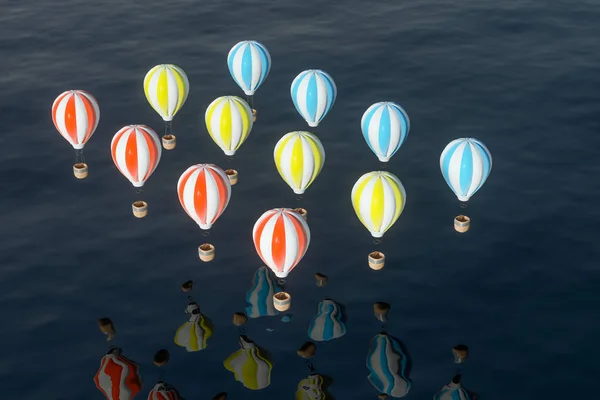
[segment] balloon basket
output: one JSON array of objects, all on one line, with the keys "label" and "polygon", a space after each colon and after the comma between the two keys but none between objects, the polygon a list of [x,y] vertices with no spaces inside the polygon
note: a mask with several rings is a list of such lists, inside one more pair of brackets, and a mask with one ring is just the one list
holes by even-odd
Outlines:
[{"label": "balloon basket", "polygon": [[162,137],[162,142],[163,148],[167,150],[171,150],[175,148],[176,146],[176,136],[171,134],[167,134]]},{"label": "balloon basket", "polygon": [[132,209],[133,215],[137,218],[145,218],[148,213],[148,204],[144,201],[137,201],[132,204]]},{"label": "balloon basket", "polygon": [[464,215],[460,215],[454,218],[454,227],[456,231],[460,233],[464,233],[468,231],[470,227],[470,218]]},{"label": "balloon basket", "polygon": [[84,163],[77,163],[73,165],[73,172],[74,176],[78,179],[85,179],[88,175],[88,165]]},{"label": "balloon basket", "polygon": [[308,213],[306,209],[302,208],[296,208],[292,210],[298,213],[302,216],[305,221],[307,221],[307,215]]},{"label": "balloon basket", "polygon": [[235,185],[238,181],[238,172],[234,169],[226,169],[225,172],[229,180],[230,184],[231,185]]},{"label": "balloon basket", "polygon": [[198,253],[200,260],[204,262],[208,262],[212,261],[215,257],[215,248],[212,244],[207,243],[200,245],[198,248]]},{"label": "balloon basket", "polygon": [[247,317],[244,313],[239,312],[235,312],[233,316],[233,325],[239,327],[243,325],[247,322],[248,318]]},{"label": "balloon basket", "polygon": [[468,356],[468,347],[464,345],[457,345],[452,348],[452,352],[454,357],[454,362],[457,364],[463,363],[466,359]]},{"label": "balloon basket", "polygon": [[273,300],[275,309],[281,312],[287,311],[290,308],[291,304],[291,297],[288,293],[284,292],[278,292],[273,296]]},{"label": "balloon basket", "polygon": [[161,367],[165,365],[169,362],[170,358],[170,356],[169,352],[165,349],[161,349],[155,354],[153,363],[158,367]]},{"label": "balloon basket", "polygon": [[377,251],[370,253],[368,257],[368,263],[370,268],[374,270],[381,270],[385,265],[385,255],[380,252]]},{"label": "balloon basket", "polygon": [[114,326],[112,322],[109,318],[102,318],[98,320],[98,324],[101,331],[101,332],[107,336],[107,341],[109,341],[113,339],[116,334],[116,332]]},{"label": "balloon basket", "polygon": [[305,342],[297,351],[297,355],[304,359],[309,359],[313,357],[316,353],[316,345],[312,342]]},{"label": "balloon basket", "polygon": [[253,122],[256,122],[257,118],[257,113],[256,109],[252,109]]},{"label": "balloon basket", "polygon": [[373,306],[374,310],[374,314],[376,318],[380,321],[385,323],[387,319],[387,315],[391,307],[390,304],[383,302],[375,302]]},{"label": "balloon basket", "polygon": [[323,274],[319,273],[315,273],[316,286],[318,287],[322,287],[326,285],[328,280],[327,276]]},{"label": "balloon basket", "polygon": [[388,395],[384,393],[380,393],[382,394],[378,394],[378,400],[386,400],[388,399]]}]

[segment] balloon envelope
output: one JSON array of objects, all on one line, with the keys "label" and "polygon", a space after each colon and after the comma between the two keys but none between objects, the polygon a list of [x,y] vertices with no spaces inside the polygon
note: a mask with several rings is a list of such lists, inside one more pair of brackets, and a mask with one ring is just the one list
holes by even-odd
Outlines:
[{"label": "balloon envelope", "polygon": [[228,205],[231,195],[231,185],[227,176],[221,168],[212,164],[198,164],[190,167],[182,174],[178,181],[177,188],[179,200],[181,205],[188,215],[191,218],[204,230],[210,229],[215,222],[222,214]]},{"label": "balloon envelope", "polygon": [[184,71],[178,66],[171,64],[162,64],[154,67],[147,73],[144,79],[144,91],[147,99],[151,106],[161,117],[166,122],[171,121],[184,104],[189,94],[189,83],[188,78]]},{"label": "balloon envelope", "polygon": [[317,127],[333,106],[337,96],[337,87],[331,76],[325,72],[320,70],[306,70],[299,74],[292,83],[291,88],[291,95],[294,105],[301,116],[303,117],[310,127]]},{"label": "balloon envelope", "polygon": [[215,143],[223,150],[226,155],[230,156],[234,155],[250,134],[253,124],[252,108],[242,99],[236,96],[223,96],[214,100],[208,107],[205,114],[205,121],[208,132]]},{"label": "balloon envelope", "polygon": [[310,243],[310,230],[304,218],[298,213],[290,209],[282,208],[270,210],[264,213],[256,222],[253,229],[253,239],[256,251],[265,264],[273,271],[278,278],[285,278],[296,266],[301,260],[305,254]]},{"label": "balloon envelope", "polygon": [[410,121],[408,115],[402,107],[395,103],[391,102],[380,102],[374,104],[367,109],[363,115],[361,122],[361,128],[365,139],[369,147],[381,162],[388,162],[392,156],[396,153],[406,139],[410,129]]},{"label": "balloon envelope", "polygon": [[111,146],[111,152],[113,160],[119,171],[131,182],[134,187],[142,187],[156,169],[161,158],[162,150],[160,139],[154,130],[147,126],[143,125],[129,125],[119,130],[112,139]]},{"label": "balloon envelope", "polygon": [[303,194],[308,187],[312,184],[321,171],[325,160],[325,151],[319,139],[314,135],[308,132],[300,131],[295,131],[287,134],[282,137],[275,146],[274,155],[275,164],[280,175],[283,179],[293,190],[297,194]]},{"label": "balloon envelope", "polygon": [[406,192],[400,180],[394,175],[388,172],[382,171],[376,171],[365,174],[359,178],[352,189],[351,198],[354,209],[360,221],[370,232],[373,237],[380,238],[398,219],[404,209],[406,201]]},{"label": "balloon envelope", "polygon": [[262,43],[250,40],[248,41],[242,41],[233,46],[228,55],[227,60],[229,70],[233,79],[244,92],[247,96],[252,96],[268,76],[271,66],[271,57],[266,47]]},{"label": "balloon envelope", "polygon": [[83,90],[70,90],[64,92],[55,99],[52,108],[52,117],[54,125],[63,138],[69,142],[75,150],[83,149],[85,145],[94,133],[98,125],[100,117],[100,112],[97,100],[89,93]]},{"label": "balloon envelope", "polygon": [[481,188],[486,181],[492,169],[492,158],[491,154],[485,145],[479,140],[472,138],[459,138],[449,143],[443,151],[440,157],[440,166],[442,174],[448,185],[460,201],[466,202]]}]

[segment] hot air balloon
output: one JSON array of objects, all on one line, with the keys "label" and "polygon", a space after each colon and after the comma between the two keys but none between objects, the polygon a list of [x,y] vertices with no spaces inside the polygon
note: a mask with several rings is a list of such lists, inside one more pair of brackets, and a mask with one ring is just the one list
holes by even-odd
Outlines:
[{"label": "hot air balloon", "polygon": [[361,121],[361,127],[363,135],[369,147],[382,163],[388,162],[392,156],[396,153],[406,139],[410,129],[410,121],[408,116],[404,109],[398,104],[391,102],[379,102],[370,106],[363,115]]},{"label": "hot air balloon", "polygon": [[308,333],[309,338],[315,341],[328,341],[339,338],[345,335],[346,331],[346,327],[343,321],[342,309],[336,302],[330,299],[325,299],[319,303],[317,315],[313,318],[309,326]]},{"label": "hot air balloon", "polygon": [[85,145],[93,135],[98,125],[100,117],[100,109],[97,101],[89,92],[82,90],[70,90],[62,93],[55,100],[52,107],[52,119],[56,128],[63,138],[68,141],[75,150],[76,154],[76,162],[73,168],[73,172],[76,178],[83,179],[88,176],[88,167],[83,156],[83,149]]},{"label": "hot air balloon", "polygon": [[148,396],[148,400],[184,400],[182,396],[179,393],[176,388],[169,384],[159,380],[150,392]]},{"label": "hot air balloon", "polygon": [[239,341],[241,349],[233,353],[224,361],[224,365],[227,370],[233,373],[236,381],[241,382],[243,386],[251,390],[260,390],[269,386],[272,367],[272,363],[255,343],[246,336],[241,335]]},{"label": "hot air balloon", "polygon": [[208,107],[205,114],[205,120],[207,129],[209,134],[213,140],[223,151],[228,156],[233,156],[250,134],[253,124],[252,111],[249,105],[241,98],[234,96],[223,96],[214,100]]},{"label": "hot air balloon", "polygon": [[[114,163],[118,169],[132,184],[139,192],[149,178],[155,170],[160,160],[162,151],[160,144],[160,140],[156,132],[149,127],[144,125],[128,125],[119,130],[112,139],[111,146],[111,152]],[[133,212],[136,217],[141,218],[146,217],[148,210],[148,206],[146,202],[142,201],[135,201],[132,206]]]},{"label": "hot air balloon", "polygon": [[443,387],[439,392],[434,395],[433,400],[472,400],[473,396],[465,389],[462,387],[461,380],[461,376],[462,375],[458,374],[453,377],[452,381]]},{"label": "hot air balloon", "polygon": [[310,127],[317,127],[333,106],[337,95],[337,87],[331,76],[322,70],[306,70],[299,74],[292,83],[291,88],[291,94],[292,100],[299,114],[303,117]]},{"label": "hot air balloon", "polygon": [[190,218],[196,222],[202,230],[209,230],[212,226],[225,210],[229,202],[231,195],[231,186],[225,172],[219,167],[213,164],[197,164],[188,168],[180,177],[177,186],[178,195],[181,205]]},{"label": "hot air balloon", "polygon": [[411,386],[411,382],[407,375],[408,371],[408,356],[404,351],[399,341],[385,333],[380,333],[372,338],[367,357],[366,365],[370,372],[368,379],[375,388],[381,393],[397,398],[406,396],[410,390]]},{"label": "hot air balloon", "polygon": [[360,177],[353,187],[351,195],[352,203],[355,211],[360,221],[369,231],[374,238],[381,238],[388,229],[396,222],[403,211],[406,201],[406,192],[400,180],[394,175],[388,172],[382,171],[376,171],[367,173]]},{"label": "hot air balloon", "polygon": [[169,150],[174,148],[176,144],[176,137],[170,133],[172,119],[183,106],[189,94],[189,81],[185,72],[178,66],[171,64],[160,64],[149,70],[144,79],[144,92],[149,103],[152,107],[161,117],[165,123],[165,134],[163,137],[163,145],[165,149]]},{"label": "hot air balloon", "polygon": [[[307,223],[301,215],[295,211],[285,208],[280,208],[267,211],[256,221],[253,230],[253,239],[256,250],[259,256],[263,261],[275,274],[280,280],[281,286],[285,283],[284,279],[301,260],[306,252],[310,243],[310,230]],[[286,311],[290,307],[291,299],[288,293],[282,291],[274,295],[274,306],[279,311]]]},{"label": "hot air balloon", "polygon": [[198,304],[189,296],[189,301],[185,311],[189,316],[189,320],[177,329],[174,339],[175,344],[186,349],[189,352],[194,352],[202,350],[207,347],[207,342],[213,333],[213,328],[210,322],[200,311]]},{"label": "hot air balloon", "polygon": [[314,134],[303,131],[295,131],[286,134],[277,142],[274,152],[274,158],[277,169],[280,175],[287,184],[291,187],[295,194],[302,195],[317,177],[321,171],[325,160],[325,151],[319,139]]},{"label": "hot air balloon", "polygon": [[305,220],[296,212],[290,209],[284,208],[279,208],[267,211],[256,222],[253,229],[253,238],[256,250],[259,256],[263,261],[275,274],[279,278],[285,278],[293,270],[303,257],[307,250],[310,243],[310,230]]},{"label": "hot air balloon", "polygon": [[267,79],[271,66],[271,57],[266,47],[257,41],[247,40],[238,43],[231,48],[227,58],[227,62],[230,73],[237,85],[243,90],[247,97],[248,102],[252,108],[253,120],[256,121],[256,111],[253,107],[253,96],[262,83]]},{"label": "hot air balloon", "polygon": [[[447,145],[440,156],[440,167],[444,178],[451,190],[455,193],[463,208],[472,196],[480,189],[487,179],[492,169],[492,158],[491,154],[485,145],[479,140],[472,138],[460,138],[454,140]],[[454,226],[456,230],[462,233],[468,231],[470,224],[470,219],[466,216],[460,215],[455,218]]]},{"label": "hot air balloon", "polygon": [[141,391],[142,383],[138,364],[123,356],[121,348],[111,348],[106,355],[102,358],[100,367],[94,378],[95,385],[104,395],[109,400],[131,400]]}]

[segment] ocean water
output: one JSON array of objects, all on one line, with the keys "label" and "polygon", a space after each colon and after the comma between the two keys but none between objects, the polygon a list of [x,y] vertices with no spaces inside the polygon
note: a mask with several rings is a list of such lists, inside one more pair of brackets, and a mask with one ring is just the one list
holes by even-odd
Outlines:
[{"label": "ocean water", "polygon": [[[0,369],[4,396],[26,399],[103,399],[92,379],[108,346],[95,321],[110,316],[119,331],[114,343],[140,365],[145,387],[138,398],[145,398],[160,375],[151,358],[162,347],[172,352],[164,377],[188,399],[207,399],[224,390],[234,399],[292,398],[297,384],[309,372],[297,353],[319,301],[328,296],[346,306],[348,332],[343,338],[318,345],[314,365],[334,380],[328,391],[336,400],[376,398],[377,392],[368,381],[365,360],[370,338],[381,329],[371,310],[375,300],[392,303],[388,331],[403,340],[412,360],[410,399],[431,398],[455,373],[450,347],[463,342],[472,350],[463,372],[463,384],[486,399],[562,399],[596,393],[598,346],[598,249],[594,245],[598,219],[600,122],[599,68],[600,4],[590,1],[381,1],[377,2],[267,1],[17,1],[0,0],[0,87],[1,143],[0,306],[4,321],[0,336],[4,346]],[[238,349],[238,331],[231,323],[232,312],[242,311],[253,274],[261,264],[250,237],[253,224],[267,208],[302,206],[308,210],[312,239],[308,252],[285,286],[293,296],[292,321],[285,325],[276,317],[250,320],[245,333],[270,352],[274,363],[270,387],[261,391],[248,391],[221,365],[225,358]],[[113,134],[124,125],[142,123],[162,132],[162,121],[146,102],[141,85],[146,71],[159,63],[177,63],[188,73],[192,93],[172,125],[179,147],[166,153],[142,193],[150,208],[148,217],[139,221],[132,216],[130,203],[139,197],[113,164],[108,148]],[[402,180],[408,194],[405,212],[377,246],[353,212],[349,193],[358,176],[381,167],[361,136],[359,119],[370,104],[385,100],[396,101],[406,109],[412,121],[410,136],[387,167]],[[328,152],[324,170],[300,201],[278,175],[272,159],[273,146],[285,132],[309,129],[290,102],[289,86],[299,71],[317,67],[331,73],[339,89],[335,106],[315,132]],[[254,98],[260,116],[249,138],[230,162],[207,134],[203,119],[206,106],[219,95],[243,95],[228,73],[225,59],[231,46],[244,39],[256,39],[267,45],[273,60],[271,73]],[[229,205],[207,238],[217,248],[216,260],[201,264],[195,248],[207,240],[179,204],[175,189],[178,177],[189,166],[204,161],[241,171]],[[472,230],[462,236],[454,232],[451,220],[461,209],[439,172],[439,155],[447,143],[458,137],[478,137],[488,146],[495,160],[490,178],[469,204]],[[68,89],[88,89],[101,104],[100,126],[84,150],[91,175],[82,182],[72,177],[73,151],[52,126],[50,109],[55,96]],[[191,354],[173,344],[174,331],[185,321],[186,296],[178,288],[187,279],[195,280],[194,297],[217,328],[206,349]],[[387,255],[386,267],[378,272],[368,269],[366,255],[377,248]],[[329,275],[329,286],[317,289],[312,276],[316,271]]]}]

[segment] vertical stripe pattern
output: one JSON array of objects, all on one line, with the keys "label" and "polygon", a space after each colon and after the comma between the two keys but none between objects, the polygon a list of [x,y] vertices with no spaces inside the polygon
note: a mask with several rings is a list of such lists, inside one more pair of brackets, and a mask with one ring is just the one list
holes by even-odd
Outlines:
[{"label": "vertical stripe pattern", "polygon": [[247,96],[252,96],[255,92],[265,80],[269,73],[271,66],[271,57],[266,47],[262,44],[256,41],[241,41],[232,47],[228,55],[227,60],[228,67],[231,75],[234,80]]},{"label": "vertical stripe pattern", "polygon": [[210,229],[215,222],[225,210],[229,202],[231,195],[231,186],[228,178],[223,169],[213,164],[198,164],[190,167],[183,173],[179,179],[177,186],[178,197],[181,205],[190,218],[191,218],[204,230]]},{"label": "vertical stripe pattern", "polygon": [[120,349],[114,349],[102,358],[100,367],[95,375],[94,380],[97,388],[103,393],[107,400],[131,400],[141,391],[142,381],[139,372],[139,368],[138,364],[128,359],[120,354]]},{"label": "vertical stripe pattern", "polygon": [[274,294],[281,291],[282,289],[271,276],[271,271],[265,266],[261,266],[255,273],[253,278],[252,285],[246,296],[246,301],[248,305],[245,310],[247,316],[252,319],[267,316],[273,316],[279,313],[274,307],[273,298]]},{"label": "vertical stripe pattern", "polygon": [[337,87],[331,76],[325,72],[320,70],[306,70],[298,75],[291,84],[291,94],[292,100],[299,114],[303,117],[310,127],[317,127],[333,106],[337,96]]},{"label": "vertical stripe pattern", "polygon": [[308,334],[309,338],[315,341],[330,341],[344,336],[346,332],[346,327],[343,321],[343,317],[341,307],[331,299],[325,299],[318,304],[318,312],[309,325]]},{"label": "vertical stripe pattern", "polygon": [[321,172],[325,159],[325,152],[321,142],[314,134],[302,131],[296,131],[285,134],[277,143],[274,152],[274,159],[278,172],[283,179],[293,190],[297,194],[303,194]]},{"label": "vertical stripe pattern", "polygon": [[272,367],[272,364],[255,344],[250,340],[241,335],[240,340],[241,349],[230,355],[223,363],[225,368],[229,371],[233,373],[236,381],[241,382],[243,386],[251,390],[260,390],[269,387]]},{"label": "vertical stripe pattern", "polygon": [[456,383],[451,382],[444,386],[439,392],[434,395],[433,400],[473,400],[473,396],[470,395],[468,391],[464,389],[460,383],[456,384]]},{"label": "vertical stripe pattern", "polygon": [[382,171],[376,171],[365,174],[359,178],[352,189],[351,198],[354,209],[360,221],[369,231],[374,238],[381,238],[386,231],[397,221],[404,209],[406,201],[406,192],[400,180],[394,175],[388,172]]},{"label": "vertical stripe pattern", "polygon": [[151,391],[148,396],[148,400],[183,400],[176,388],[169,384],[161,381],[157,383]]},{"label": "vertical stripe pattern", "polygon": [[144,79],[144,91],[147,99],[151,106],[161,117],[166,122],[171,121],[176,114],[183,106],[189,94],[189,81],[185,72],[178,66],[171,64],[162,64],[154,67],[147,73]]},{"label": "vertical stripe pattern", "polygon": [[407,395],[410,390],[412,384],[407,375],[408,363],[407,356],[404,352],[399,342],[386,334],[382,333],[375,336],[371,340],[366,362],[367,367],[370,372],[368,379],[378,392],[387,394],[392,397],[399,398]]},{"label": "vertical stripe pattern", "polygon": [[440,157],[440,166],[443,177],[450,188],[455,194],[460,201],[466,202],[480,189],[487,179],[492,169],[492,158],[491,154],[485,145],[479,140],[472,138],[459,138],[449,143],[443,151]]},{"label": "vertical stripe pattern", "polygon": [[205,121],[208,132],[215,143],[223,150],[226,155],[230,156],[234,155],[250,134],[253,124],[252,110],[246,101],[236,96],[223,96],[214,100],[208,107],[205,114]]},{"label": "vertical stripe pattern", "polygon": [[119,130],[114,136],[111,143],[111,152],[114,163],[118,169],[132,184],[136,188],[142,187],[156,169],[161,158],[162,150],[160,139],[154,130],[147,126],[143,125],[129,125]]},{"label": "vertical stripe pattern", "polygon": [[52,107],[52,117],[54,125],[63,138],[69,142],[75,150],[83,149],[85,145],[94,133],[98,125],[100,117],[100,110],[97,100],[88,92],[81,90],[70,90],[63,93],[56,98]]},{"label": "vertical stripe pattern", "polygon": [[406,139],[410,129],[410,121],[408,115],[402,107],[395,103],[391,102],[380,102],[372,105],[366,110],[361,119],[361,127],[363,135],[369,147],[381,162],[388,162],[392,156],[396,153]]},{"label": "vertical stripe pattern", "polygon": [[264,213],[256,222],[253,229],[253,239],[256,251],[265,264],[273,271],[278,278],[285,278],[296,266],[301,260],[305,254],[310,243],[310,230],[307,223],[300,214],[290,209],[282,208],[270,210]]}]

